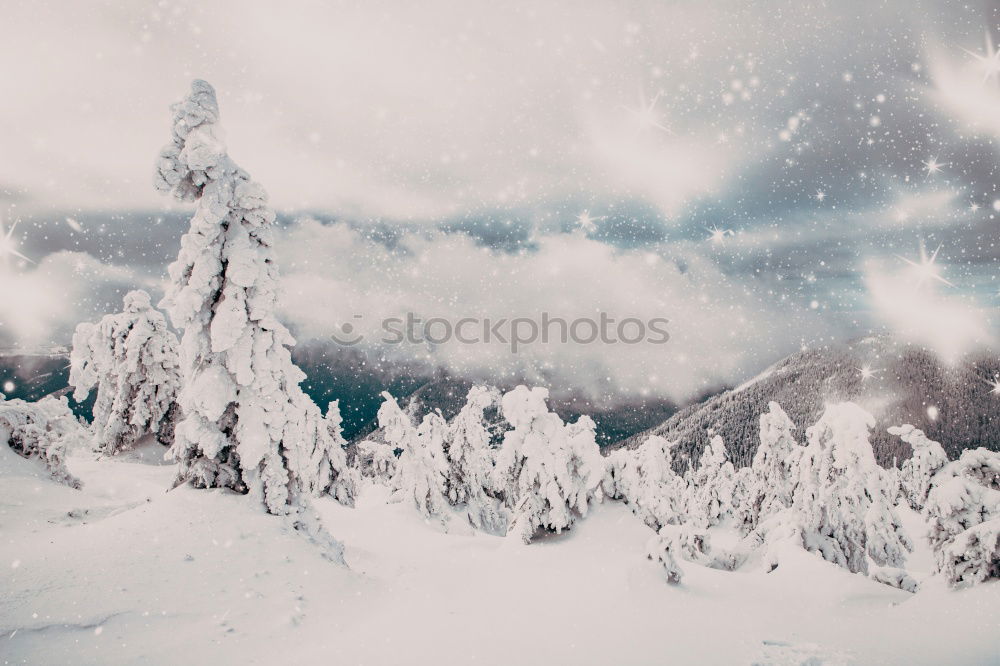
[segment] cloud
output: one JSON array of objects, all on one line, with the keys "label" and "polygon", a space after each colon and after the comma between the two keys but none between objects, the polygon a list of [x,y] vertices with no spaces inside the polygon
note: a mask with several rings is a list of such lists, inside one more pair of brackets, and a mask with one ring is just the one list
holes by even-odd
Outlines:
[{"label": "cloud", "polygon": [[867,268],[865,282],[876,318],[886,325],[902,340],[924,346],[950,363],[971,351],[996,345],[996,321],[991,319],[991,309],[982,307],[969,295],[956,292],[939,281],[933,267],[910,266],[892,271],[882,262],[870,262]]},{"label": "cloud", "polygon": [[139,288],[155,289],[157,284],[139,276],[129,268],[104,264],[88,254],[80,252],[60,251],[45,256],[37,265],[18,272],[0,267],[0,277],[3,293],[0,303],[0,344],[22,348],[35,348],[66,345],[77,323],[96,319],[104,314],[120,311],[122,295],[130,289]]},{"label": "cloud", "polygon": [[[391,249],[342,224],[326,226],[307,219],[289,230],[278,246],[283,275],[282,316],[302,338],[327,338],[349,322],[352,334],[365,336],[361,346],[376,358],[416,360],[466,376],[517,377],[600,396],[658,395],[682,400],[725,382],[731,382],[794,349],[823,327],[760,295],[746,279],[728,279],[710,261],[694,252],[676,256],[670,248],[619,250],[578,233],[539,237],[534,250],[507,254],[482,247],[464,235],[407,234]],[[543,312],[570,322],[580,318],[597,319],[602,311],[616,320],[666,318],[670,340],[665,344],[536,343],[511,354],[510,345],[497,341],[466,345],[453,341],[436,346],[417,344],[385,345],[382,321],[412,313],[424,320],[440,316],[453,324],[464,317],[497,319],[529,318],[539,322]]]},{"label": "cloud", "polygon": [[982,68],[967,54],[961,54],[961,60],[941,49],[933,49],[930,53],[930,66],[933,82],[932,97],[947,115],[960,121],[964,129],[987,136],[1000,137],[1000,82],[997,78],[1000,74],[995,73],[989,79],[985,79]]}]

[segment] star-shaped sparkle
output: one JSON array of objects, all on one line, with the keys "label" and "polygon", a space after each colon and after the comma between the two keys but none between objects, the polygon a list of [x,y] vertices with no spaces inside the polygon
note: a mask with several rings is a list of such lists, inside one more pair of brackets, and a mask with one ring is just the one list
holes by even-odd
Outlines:
[{"label": "star-shaped sparkle", "polygon": [[938,173],[948,164],[939,162],[936,156],[934,156],[923,162],[924,169],[927,173],[927,177]]},{"label": "star-shaped sparkle", "polygon": [[941,248],[940,244],[929,257],[927,254],[925,246],[921,242],[920,249],[920,259],[915,261],[896,255],[900,259],[912,267],[917,279],[917,287],[921,286],[926,282],[931,279],[939,281],[949,286],[954,286],[953,284],[940,275],[940,267],[936,263],[936,258]]},{"label": "star-shaped sparkle", "polygon": [[967,53],[973,57],[977,64],[984,72],[982,83],[984,86],[991,78],[996,77],[1000,78],[1000,50],[995,50],[990,33],[987,31],[985,37],[985,55],[981,55],[963,48]]},{"label": "star-shaped sparkle", "polygon": [[727,235],[733,235],[732,230],[726,229],[721,229],[717,227],[707,228],[705,229],[710,233],[708,240],[715,242],[720,242],[724,240]]},{"label": "star-shaped sparkle", "polygon": [[605,219],[605,217],[594,217],[590,215],[589,210],[585,210],[578,215],[576,221],[580,228],[584,231],[589,233],[595,231],[596,231],[596,222]]},{"label": "star-shaped sparkle", "polygon": [[656,106],[662,94],[659,91],[648,104],[645,98],[645,93],[640,89],[639,98],[639,105],[634,108],[624,106],[622,107],[636,119],[638,133],[652,129],[658,129],[672,135],[672,132],[660,122],[660,115],[656,110]]},{"label": "star-shaped sparkle", "polygon": [[19,251],[17,241],[13,236],[18,223],[17,220],[4,234],[4,226],[2,221],[0,221],[0,257],[5,263],[9,263],[9,258],[13,256],[34,264],[34,262]]}]

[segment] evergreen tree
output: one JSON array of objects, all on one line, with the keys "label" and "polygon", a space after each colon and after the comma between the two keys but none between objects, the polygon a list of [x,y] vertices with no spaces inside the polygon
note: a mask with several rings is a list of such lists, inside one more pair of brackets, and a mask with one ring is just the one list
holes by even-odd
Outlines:
[{"label": "evergreen tree", "polygon": [[872,416],[852,402],[828,405],[821,419],[806,431],[808,444],[803,450],[793,474],[798,479],[793,495],[793,506],[801,523],[803,545],[809,550],[818,552],[826,559],[854,572],[868,573],[869,558],[879,566],[900,567],[911,544],[893,511],[884,474],[876,462],[868,436],[875,422]]},{"label": "evergreen tree", "polygon": [[490,495],[494,462],[494,452],[490,445],[490,434],[484,421],[484,411],[493,404],[495,399],[494,393],[482,386],[473,386],[469,392],[465,404],[450,424],[447,441],[447,455],[449,467],[446,483],[448,500],[454,506],[463,505],[471,524],[476,528],[499,532],[505,528],[505,518],[498,501]]},{"label": "evergreen tree", "polygon": [[175,424],[181,414],[176,400],[180,385],[180,371],[176,336],[168,330],[164,316],[151,306],[149,294],[138,289],[125,295],[123,312],[106,316],[96,325],[85,323],[78,325],[74,335],[69,384],[75,387],[74,398],[78,403],[85,400],[90,390],[97,385],[97,394],[93,412],[93,438],[95,447],[110,456],[133,448],[138,438],[152,432],[162,444],[169,445],[173,443]]},{"label": "evergreen tree", "polygon": [[936,570],[952,585],[963,586],[1000,578],[1000,454],[983,448],[965,450],[958,460],[948,464],[934,476],[926,502],[925,515],[929,523],[929,541],[934,552]]},{"label": "evergreen tree", "polygon": [[418,428],[414,427],[408,415],[402,411],[394,398],[387,392],[382,392],[384,400],[378,412],[378,420],[387,441],[390,445],[402,451],[392,483],[394,495],[404,501],[412,501],[424,517],[446,519],[448,503],[445,496],[448,466],[443,447],[448,425],[439,414],[433,412],[426,415]]},{"label": "evergreen tree", "polygon": [[592,423],[578,423],[568,430],[557,415],[547,410],[548,389],[519,386],[502,397],[503,415],[514,428],[505,433],[494,474],[494,485],[512,513],[508,534],[517,536],[525,543],[529,543],[538,529],[542,528],[559,532],[570,527],[578,517],[586,515],[590,501],[597,497],[604,470],[603,461],[592,438]]},{"label": "evergreen tree", "polygon": [[213,87],[197,79],[188,98],[173,107],[173,141],[160,153],[155,176],[155,187],[180,199],[198,201],[177,260],[169,267],[170,283],[163,304],[176,327],[183,331],[180,350],[183,384],[180,402],[185,418],[178,424],[171,454],[179,463],[178,483],[188,482],[197,487],[225,487],[253,494],[271,514],[298,513],[308,494],[317,488],[319,470],[312,465],[322,431],[320,410],[298,387],[305,375],[293,364],[289,349],[295,340],[274,315],[278,273],[273,254],[274,212],[267,204],[266,192],[229,158],[218,125],[219,111]]},{"label": "evergreen tree", "polygon": [[702,455],[698,467],[689,474],[690,480],[688,486],[687,515],[693,525],[703,528],[719,525],[734,512],[733,502],[735,487],[735,470],[728,458],[722,438],[716,435],[712,437],[708,447]]},{"label": "evergreen tree", "polygon": [[923,431],[908,424],[896,427],[890,427],[887,432],[898,436],[912,448],[912,456],[904,461],[899,471],[899,480],[903,495],[914,510],[922,510],[929,492],[932,478],[938,471],[948,463],[948,458],[941,444],[927,438]]},{"label": "evergreen tree", "polygon": [[738,515],[741,528],[745,533],[752,531],[763,520],[791,506],[794,483],[792,476],[793,454],[800,448],[793,436],[794,425],[777,402],[770,402],[766,413],[760,416],[759,444],[750,467],[745,479],[745,488],[738,504]]},{"label": "evergreen tree", "polygon": [[652,529],[657,530],[668,524],[679,524],[684,521],[686,484],[672,469],[673,443],[653,434],[635,451],[620,450],[615,452],[617,482],[616,487],[617,498],[624,499],[639,518]]}]

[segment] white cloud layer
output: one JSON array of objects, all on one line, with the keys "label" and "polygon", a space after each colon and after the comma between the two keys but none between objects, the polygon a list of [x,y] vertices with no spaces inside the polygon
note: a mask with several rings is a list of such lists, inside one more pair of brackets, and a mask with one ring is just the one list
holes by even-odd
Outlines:
[{"label": "white cloud layer", "polygon": [[[418,358],[461,374],[549,379],[554,386],[581,390],[593,395],[659,395],[681,400],[747,373],[793,349],[819,328],[777,304],[760,297],[747,279],[730,280],[710,262],[698,256],[662,255],[655,250],[621,251],[579,234],[540,237],[536,251],[510,254],[487,250],[461,235],[404,236],[392,251],[344,225],[326,226],[306,220],[289,231],[278,247],[283,273],[282,315],[303,337],[324,338],[339,332],[345,321],[366,338],[361,347],[386,358]],[[523,317],[539,320],[543,312],[562,319],[597,318],[602,311],[617,320],[667,318],[670,339],[666,344],[536,343],[512,355],[508,343],[466,344],[451,342],[436,346],[367,344],[384,338],[381,321],[393,317],[404,318],[409,311],[423,319],[442,317],[453,323],[464,317],[497,319]]]}]

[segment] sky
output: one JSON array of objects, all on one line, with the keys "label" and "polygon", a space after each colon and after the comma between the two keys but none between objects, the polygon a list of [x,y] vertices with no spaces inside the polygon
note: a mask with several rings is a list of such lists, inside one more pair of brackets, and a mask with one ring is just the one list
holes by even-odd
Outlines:
[{"label": "sky", "polygon": [[[267,188],[281,224],[277,247],[283,278],[282,317],[301,340],[327,340],[348,320],[366,335],[361,349],[389,362],[414,360],[467,375],[518,377],[603,396],[653,395],[683,401],[714,387],[737,384],[801,347],[887,330],[951,358],[996,342],[1000,247],[1000,54],[1000,10],[991,2],[629,2],[301,2],[290,8],[264,2],[0,2],[0,225],[0,345],[25,347],[67,344],[74,324],[116,310],[124,291],[138,287],[159,294],[192,208],[160,197],[151,186],[152,160],[169,138],[170,104],[185,96],[194,77],[216,86],[230,155]],[[536,345],[515,355],[502,345],[378,345],[373,340],[380,320],[412,311],[424,317],[537,317],[542,311],[571,319],[606,312],[616,317],[668,318],[671,340],[664,345]]]}]

